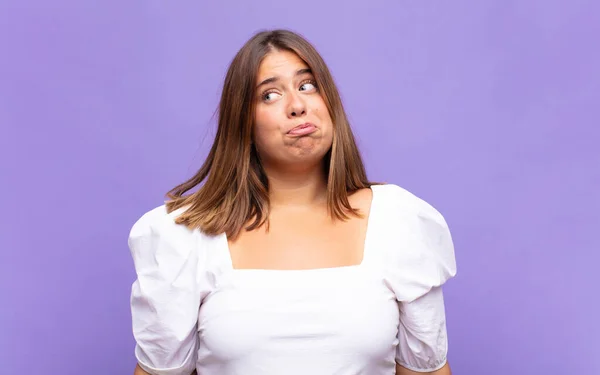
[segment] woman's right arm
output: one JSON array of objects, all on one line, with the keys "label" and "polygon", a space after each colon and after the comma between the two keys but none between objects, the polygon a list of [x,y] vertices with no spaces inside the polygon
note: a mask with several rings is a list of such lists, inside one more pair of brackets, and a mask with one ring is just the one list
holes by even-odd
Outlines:
[{"label": "woman's right arm", "polygon": [[[142,369],[138,364],[135,369],[133,375],[152,375]],[[190,375],[197,375],[197,373],[195,369],[194,372]]]},{"label": "woman's right arm", "polygon": [[151,375],[142,369],[139,365],[140,364],[136,364],[135,370],[134,371],[134,375]]},{"label": "woman's right arm", "polygon": [[198,272],[201,249],[196,232],[174,222],[175,214],[167,213],[165,207],[161,206],[143,215],[132,227],[128,242],[133,259],[137,277],[132,286],[131,293],[131,306],[133,333],[136,344],[134,353],[138,363],[134,371],[134,375],[187,375],[192,374],[196,366],[198,310],[205,291],[204,282],[200,282]]}]

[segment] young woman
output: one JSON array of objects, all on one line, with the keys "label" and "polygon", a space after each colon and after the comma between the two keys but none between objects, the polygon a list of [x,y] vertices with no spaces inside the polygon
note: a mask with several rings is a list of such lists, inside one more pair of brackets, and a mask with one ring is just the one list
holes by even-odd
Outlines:
[{"label": "young woman", "polygon": [[144,214],[131,229],[129,243],[137,274],[132,290],[131,304],[137,361],[136,374],[188,375],[196,371],[201,375],[280,375],[285,374],[338,375],[451,374],[447,360],[447,340],[442,285],[457,272],[452,241],[445,219],[432,206],[397,185],[369,182],[334,81],[325,63],[313,46],[298,34],[283,30],[258,33],[240,49],[230,66],[223,86],[216,138],[205,163],[193,178],[169,191],[169,202]]}]

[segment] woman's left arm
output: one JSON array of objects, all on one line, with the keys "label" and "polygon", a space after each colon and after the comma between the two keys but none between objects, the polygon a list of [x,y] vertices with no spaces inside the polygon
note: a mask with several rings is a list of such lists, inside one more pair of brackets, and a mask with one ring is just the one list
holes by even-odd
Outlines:
[{"label": "woman's left arm", "polygon": [[388,253],[386,277],[395,294],[399,310],[399,322],[397,336],[398,343],[395,358],[397,375],[417,375],[421,374],[444,375],[452,375],[447,361],[448,353],[448,343],[444,299],[442,286],[448,280],[456,275],[456,262],[454,254],[454,246],[449,228],[442,214],[425,201],[396,188],[397,197],[389,199],[397,202],[396,215],[389,220],[395,226],[389,230],[397,236],[390,239],[395,245],[388,248],[395,250]]},{"label": "woman's left arm", "polygon": [[443,367],[435,371],[431,372],[416,372],[405,368],[397,364],[396,365],[396,375],[421,375],[425,374],[434,375],[452,375],[451,372],[450,367],[448,363],[446,363]]}]

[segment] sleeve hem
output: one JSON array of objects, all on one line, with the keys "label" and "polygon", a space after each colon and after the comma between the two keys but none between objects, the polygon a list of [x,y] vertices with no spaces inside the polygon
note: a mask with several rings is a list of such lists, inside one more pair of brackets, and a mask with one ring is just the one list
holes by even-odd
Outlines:
[{"label": "sleeve hem", "polygon": [[156,368],[146,364],[141,360],[136,351],[135,356],[138,364],[140,368],[141,368],[146,372],[152,375],[172,375],[191,374],[195,369],[195,363],[191,367],[189,363],[184,363],[182,366],[165,368]]},{"label": "sleeve hem", "polygon": [[415,367],[399,361],[397,359],[396,362],[397,364],[409,370],[416,372],[420,372],[424,373],[436,371],[440,369],[445,366],[447,362],[447,358],[444,358],[438,365],[432,368],[423,368]]}]

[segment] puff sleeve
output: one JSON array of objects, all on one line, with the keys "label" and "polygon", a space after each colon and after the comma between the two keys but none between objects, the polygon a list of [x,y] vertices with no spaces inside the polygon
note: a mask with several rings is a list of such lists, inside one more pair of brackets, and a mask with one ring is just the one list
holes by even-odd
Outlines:
[{"label": "puff sleeve", "polygon": [[137,277],[132,286],[130,302],[131,308],[133,334],[136,342],[135,355],[140,366],[147,372],[154,375],[176,375],[191,374],[195,368],[197,345],[197,322],[200,303],[204,293],[199,267],[200,261],[197,232],[188,229],[184,226],[175,224],[174,219],[180,209],[168,214],[164,205],[143,214],[132,227],[128,239],[129,248],[132,256]]},{"label": "puff sleeve", "polygon": [[395,186],[391,193],[390,231],[394,234],[386,264],[388,268],[388,281],[392,288],[398,302],[400,319],[397,337],[396,363],[415,372],[431,372],[443,367],[447,360],[447,337],[445,311],[442,285],[449,279],[456,275],[456,266],[453,243],[448,226],[443,216],[431,205],[405,190]]}]

